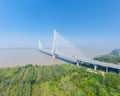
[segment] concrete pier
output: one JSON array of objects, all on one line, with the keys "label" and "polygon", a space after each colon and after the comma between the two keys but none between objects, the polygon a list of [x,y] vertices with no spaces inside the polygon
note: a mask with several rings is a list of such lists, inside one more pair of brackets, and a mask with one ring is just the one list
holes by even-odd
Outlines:
[{"label": "concrete pier", "polygon": [[77,66],[81,66],[81,61],[80,60],[76,60],[77,64]]},{"label": "concrete pier", "polygon": [[53,52],[52,57],[52,58],[56,58],[55,54]]},{"label": "concrete pier", "polygon": [[94,64],[94,70],[97,70],[98,66],[99,65]]},{"label": "concrete pier", "polygon": [[120,74],[120,69],[118,69],[118,74]]},{"label": "concrete pier", "polygon": [[108,67],[106,67],[106,72],[108,72]]}]

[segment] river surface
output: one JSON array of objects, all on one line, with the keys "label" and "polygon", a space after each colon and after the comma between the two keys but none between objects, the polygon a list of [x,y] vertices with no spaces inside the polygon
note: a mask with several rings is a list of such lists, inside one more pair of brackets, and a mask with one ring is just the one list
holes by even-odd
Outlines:
[{"label": "river surface", "polygon": [[[65,62],[58,60],[53,60],[50,56],[46,56],[48,55],[42,53],[35,49],[0,49],[0,67],[4,67],[19,66],[23,66],[27,64],[31,64],[36,65],[36,64],[41,65],[56,64],[60,64],[65,63]],[[112,50],[101,49],[93,50],[95,49],[85,48],[80,48],[85,52],[86,52],[90,59],[91,58],[92,58],[99,55],[105,54],[110,52]]]},{"label": "river surface", "polygon": [[18,66],[23,66],[27,64],[30,64],[37,65],[35,64],[40,65],[45,65],[58,63],[57,64],[63,63],[63,61],[58,60],[54,60],[49,56],[38,51],[39,50],[33,49],[19,49],[21,50],[15,49],[16,50],[12,49],[13,50],[9,49],[4,49],[6,50],[0,50],[0,67],[7,67],[16,66],[20,65]]}]

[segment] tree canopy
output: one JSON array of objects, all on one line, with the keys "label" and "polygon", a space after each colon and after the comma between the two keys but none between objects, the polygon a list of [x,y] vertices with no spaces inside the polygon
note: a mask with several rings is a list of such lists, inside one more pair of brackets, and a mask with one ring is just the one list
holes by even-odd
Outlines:
[{"label": "tree canopy", "polygon": [[120,75],[118,74],[112,73],[108,73],[103,76],[102,75],[98,73],[94,73],[88,72],[86,68],[82,67],[78,67],[74,65],[69,64],[55,65],[43,66],[39,66],[37,65],[33,66],[29,64],[30,65],[27,65],[22,67],[16,66],[18,67],[8,68],[0,68],[0,96],[120,96]]}]

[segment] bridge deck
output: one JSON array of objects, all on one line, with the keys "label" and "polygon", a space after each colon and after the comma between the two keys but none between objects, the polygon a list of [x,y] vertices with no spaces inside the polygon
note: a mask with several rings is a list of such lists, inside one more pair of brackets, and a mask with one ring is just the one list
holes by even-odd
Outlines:
[{"label": "bridge deck", "polygon": [[[95,65],[103,66],[116,69],[120,69],[120,65],[118,65],[110,63],[103,62],[90,59],[74,58],[70,56],[65,55],[58,53],[54,53],[56,57],[56,58],[63,60],[63,59],[69,61],[72,63],[77,63],[77,60],[84,62],[87,62],[92,64]],[[51,52],[47,50],[43,49],[39,51],[43,53],[44,53],[50,56],[52,56],[52,52]],[[61,59],[61,58],[62,58],[62,59]]]}]

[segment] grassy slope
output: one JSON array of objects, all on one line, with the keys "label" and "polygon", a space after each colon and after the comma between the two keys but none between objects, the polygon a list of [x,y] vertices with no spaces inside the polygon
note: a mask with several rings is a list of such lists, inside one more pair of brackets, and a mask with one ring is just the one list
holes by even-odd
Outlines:
[{"label": "grassy slope", "polygon": [[102,75],[89,72],[87,72],[85,68],[76,67],[75,65],[65,64],[61,65],[57,65],[43,66],[37,66],[27,65],[22,67],[6,68],[1,68],[0,71],[0,96],[120,96],[120,75],[111,73],[107,74],[106,73],[104,78]]}]

